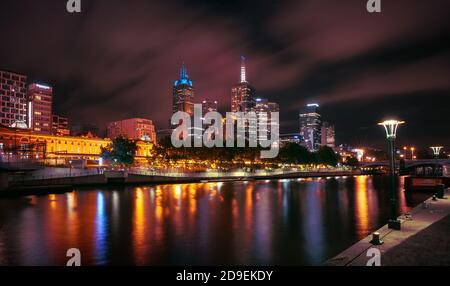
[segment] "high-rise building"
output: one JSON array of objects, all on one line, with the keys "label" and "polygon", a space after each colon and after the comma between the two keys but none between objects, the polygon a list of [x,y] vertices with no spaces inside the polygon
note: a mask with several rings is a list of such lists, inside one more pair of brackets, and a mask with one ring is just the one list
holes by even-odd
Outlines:
[{"label": "high-rise building", "polygon": [[218,108],[218,103],[217,101],[213,101],[208,99],[205,99],[202,103],[202,116],[204,117],[207,113],[212,112],[217,112]]},{"label": "high-rise building", "polygon": [[27,128],[27,89],[26,84],[27,80],[27,76],[21,74],[0,70],[0,103],[1,107],[0,118],[0,123],[7,126],[12,126],[20,128]]},{"label": "high-rise building", "polygon": [[300,113],[300,134],[304,139],[306,147],[311,151],[316,151],[320,148],[321,144],[321,116],[318,111],[319,105],[315,103],[309,104]]},{"label": "high-rise building", "polygon": [[53,121],[52,114],[53,88],[49,86],[35,83],[33,83],[28,86],[28,126],[32,131],[36,133],[47,134],[52,134]]},{"label": "high-rise building", "polygon": [[139,140],[152,142],[156,142],[156,134],[155,127],[152,121],[147,119],[136,118],[129,119],[108,123],[108,138],[113,139],[118,137],[123,136],[129,139],[135,140]]},{"label": "high-rise building", "polygon": [[327,122],[323,122],[321,129],[321,145],[323,146],[327,146],[331,148],[335,148],[335,126]]},{"label": "high-rise building", "polygon": [[279,106],[277,103],[273,102],[269,102],[268,99],[257,98],[256,100],[256,104],[253,110],[256,113],[258,121],[258,139],[264,140],[267,138],[261,137],[259,130],[259,123],[266,119],[267,123],[267,127],[268,125],[267,133],[268,139],[270,139],[270,135],[276,124],[277,126],[278,124],[278,131],[279,129],[279,121],[278,123],[272,120],[271,113],[274,112],[279,112]]},{"label": "high-rise building", "polygon": [[175,80],[173,84],[173,95],[172,112],[175,113],[179,111],[186,112],[192,116],[193,116],[194,112],[193,99],[194,101],[195,90],[193,86],[193,82],[189,78],[186,66],[183,64],[181,65],[179,79]]},{"label": "high-rise building", "polygon": [[237,85],[232,87],[232,97],[231,104],[232,102],[231,111],[234,112],[250,112],[255,106],[255,90],[247,81],[245,59],[242,55],[241,60],[241,72],[240,81]]},{"label": "high-rise building", "polygon": [[52,134],[58,136],[70,136],[71,131],[70,133],[69,119],[66,117],[64,117],[57,115],[54,114],[52,117]]}]

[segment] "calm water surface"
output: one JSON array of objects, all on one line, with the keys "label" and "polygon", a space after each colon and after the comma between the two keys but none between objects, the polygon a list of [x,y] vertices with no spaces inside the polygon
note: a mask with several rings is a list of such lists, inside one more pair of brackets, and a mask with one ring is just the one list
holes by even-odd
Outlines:
[{"label": "calm water surface", "polygon": [[[30,197],[10,200],[0,200],[0,265],[65,265],[67,248],[78,248],[82,252],[82,265],[316,265],[337,254],[386,223],[389,215],[389,181],[387,177],[360,176],[344,178],[215,183],[135,187],[79,189],[67,194]],[[401,182],[399,187],[400,211],[406,212],[427,198],[428,194],[416,194],[406,197]]]}]

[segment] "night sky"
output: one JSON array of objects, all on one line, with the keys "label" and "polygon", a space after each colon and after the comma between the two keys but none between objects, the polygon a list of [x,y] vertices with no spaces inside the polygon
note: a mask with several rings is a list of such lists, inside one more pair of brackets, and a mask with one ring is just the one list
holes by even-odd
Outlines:
[{"label": "night sky", "polygon": [[382,14],[369,14],[366,10],[366,0],[233,1],[214,1],[82,0],[82,14],[70,14],[65,11],[66,0],[0,0],[0,68],[27,74],[30,80],[52,85],[55,89],[54,112],[69,117],[74,122],[92,122],[104,128],[107,122],[132,117],[142,117],[154,120],[158,129],[168,127],[171,109],[172,82],[177,78],[180,65],[184,62],[195,85],[197,103],[206,98],[218,100],[222,113],[229,110],[232,85],[239,81],[240,55],[247,56],[248,73],[247,79],[256,88],[258,97],[265,97],[280,104],[283,133],[298,132],[298,110],[308,102],[321,103],[323,117],[336,125],[337,142],[381,147],[384,131],[375,124],[391,114],[408,122],[399,131],[399,144],[412,144],[422,147],[438,144],[450,147],[450,0],[382,0]]}]

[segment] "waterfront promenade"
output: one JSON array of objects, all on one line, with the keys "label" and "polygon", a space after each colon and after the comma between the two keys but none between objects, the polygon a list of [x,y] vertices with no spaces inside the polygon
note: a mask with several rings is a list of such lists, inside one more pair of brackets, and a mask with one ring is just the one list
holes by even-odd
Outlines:
[{"label": "waterfront promenade", "polygon": [[360,241],[333,258],[327,261],[324,265],[329,266],[366,266],[368,261],[372,256],[368,257],[368,253],[371,248],[377,248],[381,254],[381,266],[438,266],[450,265],[450,200],[447,198],[435,201],[431,198],[415,208],[407,215],[400,217],[402,223],[400,231],[392,230],[385,226],[378,230],[380,236],[384,243],[379,246],[375,246],[370,243],[372,237],[371,235]]},{"label": "waterfront promenade", "polygon": [[215,172],[195,173],[160,173],[139,171],[121,172],[107,172],[99,174],[89,173],[72,176],[63,175],[54,177],[48,177],[25,179],[19,179],[9,182],[9,187],[0,191],[0,197],[6,197],[37,194],[45,194],[57,192],[64,192],[72,190],[74,187],[93,186],[124,185],[157,184],[175,184],[234,181],[267,180],[294,179],[324,177],[340,177],[361,175],[360,171],[334,170],[317,170],[313,171],[295,171],[265,172],[241,172],[219,173]]}]

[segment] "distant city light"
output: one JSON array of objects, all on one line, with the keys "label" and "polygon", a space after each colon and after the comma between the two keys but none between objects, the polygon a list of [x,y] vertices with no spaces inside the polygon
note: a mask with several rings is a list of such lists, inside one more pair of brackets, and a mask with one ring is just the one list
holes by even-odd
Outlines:
[{"label": "distant city light", "polygon": [[319,104],[315,103],[311,103],[313,104],[307,104],[307,107],[319,107]]}]

